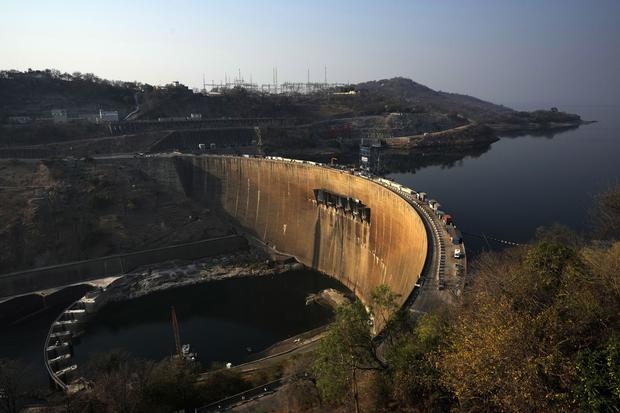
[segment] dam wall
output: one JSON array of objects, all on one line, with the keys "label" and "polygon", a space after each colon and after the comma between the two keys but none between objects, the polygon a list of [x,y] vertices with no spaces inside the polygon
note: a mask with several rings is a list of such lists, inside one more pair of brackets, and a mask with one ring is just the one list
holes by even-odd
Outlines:
[{"label": "dam wall", "polygon": [[[309,162],[246,157],[218,156],[161,155],[141,158],[109,159],[108,162],[136,164],[155,181],[178,192],[181,197],[190,197],[227,219],[247,233],[262,240],[282,253],[293,255],[302,263],[337,279],[356,294],[363,302],[369,303],[371,290],[384,283],[400,296],[400,305],[410,296],[423,271],[429,252],[429,240],[425,223],[412,205],[396,192],[372,180],[337,169]],[[68,285],[128,271],[138,266],[175,258],[191,259],[229,251],[247,245],[244,237],[233,236],[160,249],[120,255],[0,275],[0,299]]]},{"label": "dam wall", "polygon": [[[163,183],[174,186],[188,196],[201,201],[208,207],[224,216],[248,233],[257,237],[281,252],[293,255],[302,263],[337,279],[354,292],[363,302],[368,303],[371,291],[380,284],[385,284],[400,295],[400,304],[404,303],[412,291],[424,267],[429,244],[424,223],[414,208],[396,193],[368,179],[344,171],[307,162],[224,156],[179,156],[166,158],[150,158],[142,160],[143,166],[151,176],[164,178]],[[349,204],[362,205],[368,212],[364,218],[358,213]],[[317,200],[317,190],[330,194],[328,201]]]}]

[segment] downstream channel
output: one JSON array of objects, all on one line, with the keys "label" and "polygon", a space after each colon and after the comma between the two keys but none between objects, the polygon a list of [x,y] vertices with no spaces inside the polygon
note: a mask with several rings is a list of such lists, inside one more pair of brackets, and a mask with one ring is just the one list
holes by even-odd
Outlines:
[{"label": "downstream channel", "polygon": [[[203,366],[207,367],[214,362],[229,362],[237,364],[247,360],[253,353],[263,350],[281,340],[327,324],[333,315],[333,311],[316,303],[305,305],[308,295],[330,288],[349,293],[338,281],[312,270],[303,269],[270,276],[233,278],[166,290],[135,299],[104,306],[89,323],[85,333],[74,341],[74,357],[78,365],[84,365],[92,355],[113,350],[123,350],[138,358],[149,360],[160,360],[174,353],[175,345],[171,321],[171,306],[175,306],[182,342],[191,344]],[[20,359],[28,370],[28,379],[32,385],[47,386],[48,378],[43,363],[43,346],[48,329],[62,308],[55,308],[16,326],[8,327],[0,342],[0,358]]]},{"label": "downstream channel", "polygon": [[79,367],[95,354],[115,349],[122,349],[137,357],[152,360],[160,360],[175,353],[175,345],[171,321],[171,306],[175,307],[180,329],[181,342],[191,344],[193,350],[197,352],[202,366],[209,367],[213,362],[238,364],[245,361],[254,353],[262,350],[279,341],[326,324],[332,316],[332,310],[315,303],[306,305],[306,296],[330,287],[347,293],[346,288],[333,279],[311,270],[304,269],[271,276],[236,278],[171,289],[107,306],[97,313],[83,335],[75,341],[75,358]]}]

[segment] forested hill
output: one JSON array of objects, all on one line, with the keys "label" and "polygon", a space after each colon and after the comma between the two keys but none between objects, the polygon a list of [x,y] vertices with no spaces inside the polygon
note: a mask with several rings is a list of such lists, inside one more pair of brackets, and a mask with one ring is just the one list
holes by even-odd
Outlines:
[{"label": "forested hill", "polygon": [[413,106],[444,113],[459,113],[476,122],[494,124],[505,123],[510,124],[541,123],[573,123],[577,124],[581,122],[580,116],[565,113],[555,109],[551,110],[540,110],[533,112],[516,111],[503,105],[499,105],[466,95],[433,90],[410,79],[399,77],[395,78],[366,82],[355,85],[356,90],[364,94],[390,98],[399,101],[402,107]]},{"label": "forested hill", "polygon": [[5,71],[0,71],[0,117],[6,116],[35,115],[59,108],[74,111],[92,111],[112,109],[120,112],[129,111],[134,107],[134,93],[141,85],[134,82],[124,82],[101,79],[90,73],[84,74],[77,72],[70,74],[48,69],[46,70],[21,72],[13,70]]},{"label": "forested hill", "polygon": [[561,112],[556,109],[531,112],[521,112],[469,96],[438,91],[402,77],[367,82],[346,86],[356,94],[341,96],[327,94],[299,95],[266,95],[237,88],[225,91],[219,96],[205,96],[193,93],[188,87],[177,83],[160,87],[155,87],[137,82],[112,81],[99,78],[93,74],[76,72],[71,74],[48,69],[22,72],[12,70],[0,72],[0,122],[10,116],[39,116],[53,109],[62,109],[76,113],[93,113],[100,109],[117,111],[123,116],[135,109],[136,97],[140,100],[141,109],[135,118],[144,119],[155,119],[161,117],[183,117],[195,112],[207,117],[290,117],[315,121],[374,115],[385,115],[392,112],[427,113],[457,116],[505,130],[538,129],[576,125],[582,122],[579,116]]}]

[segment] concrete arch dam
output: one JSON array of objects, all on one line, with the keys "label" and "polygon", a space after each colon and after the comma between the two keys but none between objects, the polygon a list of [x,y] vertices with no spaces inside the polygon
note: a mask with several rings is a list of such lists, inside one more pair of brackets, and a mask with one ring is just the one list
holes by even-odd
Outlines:
[{"label": "concrete arch dam", "polygon": [[223,156],[180,156],[176,157],[142,159],[143,165],[154,178],[183,192],[188,196],[199,200],[237,225],[280,251],[294,256],[302,263],[337,279],[350,289],[366,304],[369,300],[371,291],[378,285],[385,284],[400,295],[401,305],[406,301],[422,274],[429,249],[429,241],[423,220],[414,207],[395,192],[371,180],[336,169],[308,162],[285,160]]}]

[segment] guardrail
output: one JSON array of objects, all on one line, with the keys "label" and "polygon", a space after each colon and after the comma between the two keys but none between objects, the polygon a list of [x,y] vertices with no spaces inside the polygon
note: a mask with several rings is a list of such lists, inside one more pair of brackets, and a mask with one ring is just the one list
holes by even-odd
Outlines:
[{"label": "guardrail", "polygon": [[[423,204],[414,195],[416,192],[411,189],[387,179],[358,173],[355,175],[371,181],[397,194],[408,202],[418,213],[423,215],[430,227],[430,232],[433,242],[433,259],[436,259],[436,269],[434,274],[436,283],[438,289],[443,289],[445,282],[445,268],[446,260],[445,243],[436,222],[436,218],[430,215]],[[294,163],[299,163],[339,170],[343,173],[354,173],[351,169],[343,166],[325,164],[318,162],[293,159],[276,156],[265,156],[264,159],[275,161]],[[243,155],[243,157],[255,157],[250,155]]]},{"label": "guardrail", "polygon": [[438,287],[443,280],[443,271],[445,267],[445,246],[434,219],[412,194],[382,182],[377,179],[367,178],[397,194],[407,201],[419,214],[423,214],[430,227],[431,231],[429,231],[433,240],[433,249],[432,254],[437,254],[437,260],[435,273],[435,277]]}]

